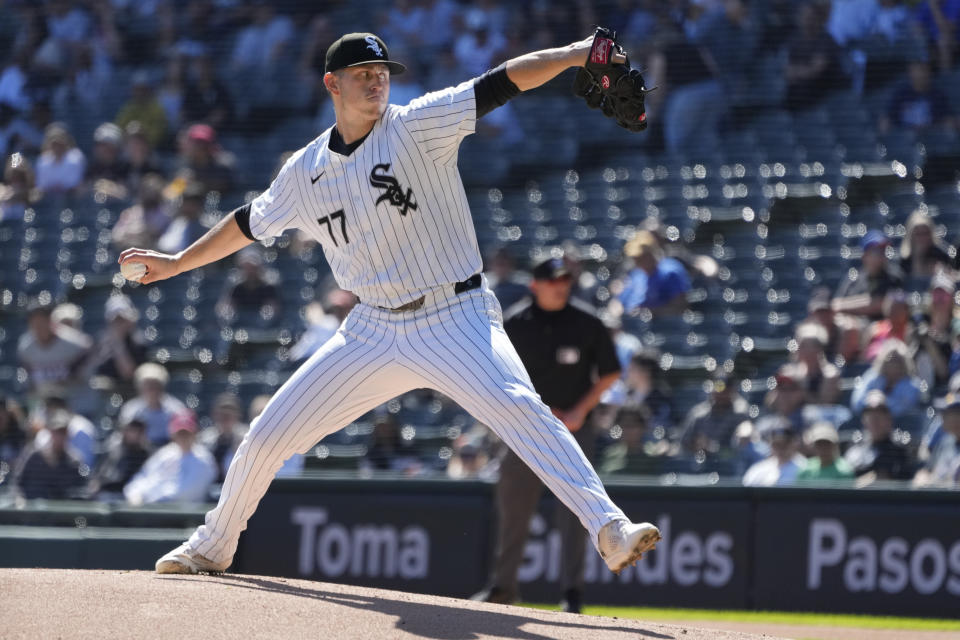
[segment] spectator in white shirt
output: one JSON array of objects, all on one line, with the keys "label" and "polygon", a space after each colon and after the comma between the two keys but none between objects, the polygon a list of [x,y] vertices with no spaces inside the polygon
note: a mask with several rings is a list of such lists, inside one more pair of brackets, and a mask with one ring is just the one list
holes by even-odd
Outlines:
[{"label": "spectator in white shirt", "polygon": [[763,435],[770,445],[771,453],[769,457],[754,464],[744,473],[743,482],[744,486],[788,486],[794,484],[800,471],[805,468],[806,462],[805,458],[798,453],[799,439],[797,432],[786,418],[777,418],[777,424],[770,426]]},{"label": "spectator in white shirt", "polygon": [[211,485],[217,476],[217,467],[213,457],[207,449],[196,443],[197,425],[194,415],[188,410],[177,414],[171,421],[169,431],[172,442],[158,450],[147,460],[143,467],[124,488],[124,495],[129,503],[136,505],[163,502],[196,503],[208,501],[208,493]]},{"label": "spectator in white shirt", "polygon": [[66,193],[74,190],[81,186],[85,172],[86,160],[82,151],[77,147],[73,138],[61,123],[52,123],[45,130],[42,151],[36,165],[36,187],[45,194],[56,193]]}]

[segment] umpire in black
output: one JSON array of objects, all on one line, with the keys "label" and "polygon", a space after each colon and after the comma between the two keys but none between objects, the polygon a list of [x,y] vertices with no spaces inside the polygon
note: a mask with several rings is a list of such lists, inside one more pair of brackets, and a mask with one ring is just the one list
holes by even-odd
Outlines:
[{"label": "umpire in black", "polygon": [[[596,440],[589,415],[604,391],[619,378],[620,368],[613,342],[607,329],[590,306],[571,297],[572,277],[562,258],[551,258],[536,265],[533,270],[532,296],[507,309],[504,326],[543,401],[570,430],[588,458],[593,461]],[[490,602],[511,603],[518,600],[517,572],[522,560],[530,522],[543,490],[542,483],[517,455],[508,450],[501,463],[496,495],[499,525],[495,560],[489,588],[473,597]],[[561,576],[565,611],[580,612],[586,537],[576,516],[558,502],[556,516],[562,542],[562,561]]]}]

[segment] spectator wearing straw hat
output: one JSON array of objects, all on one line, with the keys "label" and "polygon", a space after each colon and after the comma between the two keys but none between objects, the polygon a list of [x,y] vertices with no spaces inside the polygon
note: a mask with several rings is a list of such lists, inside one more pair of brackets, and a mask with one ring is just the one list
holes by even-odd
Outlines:
[{"label": "spectator wearing straw hat", "polygon": [[169,425],[173,416],[186,410],[185,404],[165,391],[170,375],[162,365],[148,362],[138,366],[134,374],[134,381],[138,395],[125,403],[120,410],[119,423],[124,424],[134,419],[141,419],[147,426],[146,436],[152,446],[161,446],[169,441]]},{"label": "spectator wearing straw hat", "polygon": [[625,313],[630,313],[639,308],[648,308],[655,316],[667,316],[680,314],[687,306],[686,294],[691,288],[690,279],[683,265],[674,258],[664,257],[662,249],[653,234],[648,231],[640,231],[624,246],[624,255],[633,260],[635,266],[627,274],[619,299]]},{"label": "spectator wearing straw hat", "polygon": [[868,395],[874,390],[881,391],[884,396],[884,403],[893,416],[898,417],[918,407],[924,396],[921,382],[915,375],[914,363],[908,346],[903,342],[895,338],[889,338],[883,344],[869,370],[862,375],[854,388],[851,398],[851,408],[855,413],[864,412]]}]

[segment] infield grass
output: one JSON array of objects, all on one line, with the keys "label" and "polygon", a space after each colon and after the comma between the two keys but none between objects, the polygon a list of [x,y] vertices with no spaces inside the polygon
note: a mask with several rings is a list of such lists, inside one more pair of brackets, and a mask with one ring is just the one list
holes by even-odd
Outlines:
[{"label": "infield grass", "polygon": [[[669,622],[680,621],[729,621],[733,622],[817,626],[844,627],[868,629],[895,629],[925,631],[960,631],[960,620],[823,613],[693,609],[641,607],[618,607],[594,605],[587,605],[583,607],[583,614],[601,616]],[[560,610],[559,605],[525,603],[520,606],[553,610]]]}]

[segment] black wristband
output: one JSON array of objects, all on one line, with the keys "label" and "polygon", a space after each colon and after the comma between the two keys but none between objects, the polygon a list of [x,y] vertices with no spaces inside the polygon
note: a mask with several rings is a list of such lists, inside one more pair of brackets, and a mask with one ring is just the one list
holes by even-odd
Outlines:
[{"label": "black wristband", "polygon": [[233,212],[234,218],[243,235],[252,241],[257,241],[257,239],[252,233],[250,227],[250,218],[251,208],[249,203],[237,208]]},{"label": "black wristband", "polygon": [[474,85],[477,117],[482,117],[497,107],[503,105],[510,99],[522,92],[509,77],[506,70],[506,62],[493,69],[489,70],[474,80]]}]

